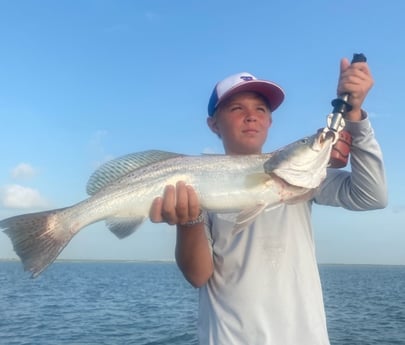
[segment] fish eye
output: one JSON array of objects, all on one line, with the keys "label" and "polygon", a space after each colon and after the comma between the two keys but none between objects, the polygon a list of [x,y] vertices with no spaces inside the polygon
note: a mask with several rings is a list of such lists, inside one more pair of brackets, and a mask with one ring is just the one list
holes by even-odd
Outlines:
[{"label": "fish eye", "polygon": [[309,137],[306,137],[304,138],[299,141],[303,144],[307,144],[309,141]]}]

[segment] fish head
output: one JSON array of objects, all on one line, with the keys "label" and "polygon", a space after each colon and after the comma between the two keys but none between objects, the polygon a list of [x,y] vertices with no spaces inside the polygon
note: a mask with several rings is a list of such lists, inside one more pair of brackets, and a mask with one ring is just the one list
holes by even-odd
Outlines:
[{"label": "fish head", "polygon": [[300,139],[272,153],[270,157],[264,164],[264,169],[266,173],[273,174],[282,179],[286,182],[292,185],[311,189],[319,186],[326,176],[327,169],[334,138],[334,134],[330,133],[322,133],[321,131],[316,134]]}]

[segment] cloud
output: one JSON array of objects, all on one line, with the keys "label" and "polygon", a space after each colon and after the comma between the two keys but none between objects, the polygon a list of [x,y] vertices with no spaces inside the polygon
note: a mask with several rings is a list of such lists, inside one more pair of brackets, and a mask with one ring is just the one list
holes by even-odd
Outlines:
[{"label": "cloud", "polygon": [[202,152],[204,154],[218,154],[218,150],[217,152],[214,148],[209,147],[205,147]]},{"label": "cloud", "polygon": [[147,11],[145,14],[145,18],[150,22],[155,22],[159,21],[161,16],[156,12],[151,11]]},{"label": "cloud", "polygon": [[392,207],[393,214],[394,213],[404,213],[405,211],[405,205],[396,205]]},{"label": "cloud", "polygon": [[370,111],[370,112],[367,111],[369,118],[374,119],[387,119],[395,117],[396,116],[392,116],[392,114],[388,113],[379,113]]},{"label": "cloud", "polygon": [[11,174],[14,179],[21,179],[30,178],[36,175],[37,171],[29,164],[25,163],[21,163],[16,166],[16,167],[12,169]]},{"label": "cloud", "polygon": [[123,24],[122,23],[118,24],[114,24],[104,28],[104,32],[109,33],[120,33],[129,31],[129,27],[127,24]]},{"label": "cloud", "polygon": [[0,189],[0,201],[3,206],[7,208],[16,209],[31,209],[42,208],[47,207],[48,203],[41,195],[37,190],[27,187],[16,184],[6,185]]},{"label": "cloud", "polygon": [[98,130],[93,133],[89,141],[89,152],[92,157],[92,167],[97,168],[104,163],[114,158],[114,156],[106,152],[104,148],[104,142],[108,135],[108,131],[104,130]]},{"label": "cloud", "polygon": [[104,152],[103,142],[108,135],[108,131],[106,130],[101,129],[96,131],[92,134],[92,135],[89,142],[90,149],[97,152]]}]

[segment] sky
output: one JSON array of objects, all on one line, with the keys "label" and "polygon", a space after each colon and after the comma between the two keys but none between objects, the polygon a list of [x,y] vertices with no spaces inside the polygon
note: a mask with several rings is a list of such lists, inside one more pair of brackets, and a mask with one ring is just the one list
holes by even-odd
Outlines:
[{"label": "sky", "polygon": [[[314,0],[304,1],[280,0],[269,1],[209,0],[170,1],[160,0],[121,1],[117,0],[49,1],[0,0],[0,156],[0,219],[24,213],[69,206],[87,197],[85,187],[90,174],[103,162],[129,153],[150,149],[158,149],[188,154],[223,153],[221,142],[206,126],[208,99],[216,82],[234,73],[249,72],[259,78],[271,80],[282,86],[286,94],[285,102],[273,115],[273,123],[264,151],[271,151],[314,132],[326,124],[326,117],[332,109],[330,102],[335,98],[340,59],[358,53],[366,54],[375,83],[364,104],[384,154],[390,201],[385,210],[356,212],[316,205],[312,208],[317,257],[320,263],[405,264],[405,238],[404,135],[405,53],[403,17],[405,2],[399,0],[387,2]],[[58,258],[72,259],[174,260],[175,228],[164,224],[152,224],[148,221],[129,238],[118,240],[101,222],[87,227],[74,237]],[[0,231],[0,259],[16,258],[10,240]]]}]

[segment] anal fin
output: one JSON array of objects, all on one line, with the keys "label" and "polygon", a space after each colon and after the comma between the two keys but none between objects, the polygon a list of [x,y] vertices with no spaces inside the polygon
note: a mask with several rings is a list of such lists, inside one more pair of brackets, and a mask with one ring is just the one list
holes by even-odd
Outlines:
[{"label": "anal fin", "polygon": [[138,218],[120,217],[113,217],[115,218],[110,218],[106,220],[106,224],[110,231],[116,235],[120,239],[127,237],[134,233],[137,229],[143,222],[145,219],[145,217]]}]

